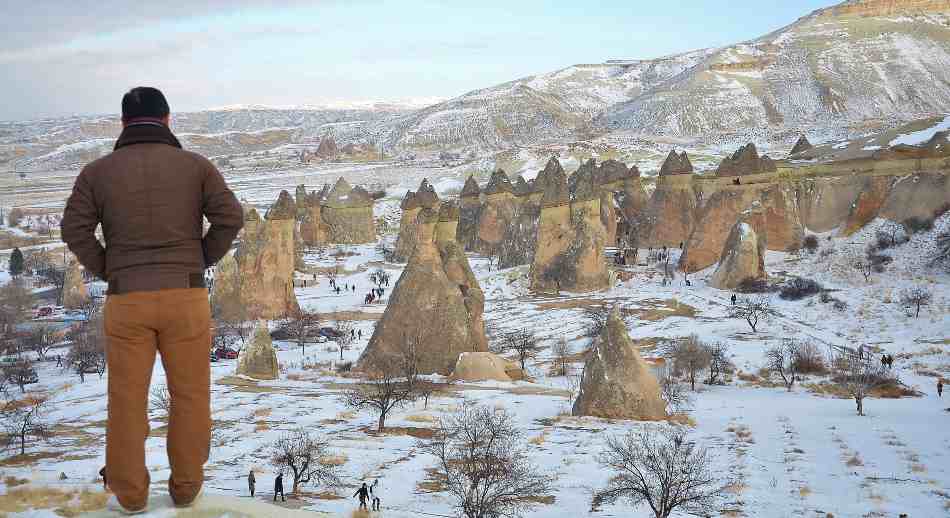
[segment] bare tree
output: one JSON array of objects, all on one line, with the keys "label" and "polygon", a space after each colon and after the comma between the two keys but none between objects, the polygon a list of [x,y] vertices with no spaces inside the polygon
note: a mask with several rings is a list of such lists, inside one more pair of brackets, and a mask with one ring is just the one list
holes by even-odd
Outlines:
[{"label": "bare tree", "polygon": [[0,374],[6,379],[7,383],[13,384],[18,386],[21,392],[25,392],[26,385],[38,382],[37,374],[31,359],[27,357],[21,356],[15,362],[3,366]]},{"label": "bare tree", "polygon": [[290,338],[294,340],[301,349],[302,356],[305,356],[305,347],[308,341],[314,342],[319,334],[321,323],[320,317],[317,313],[307,311],[303,309],[297,309],[290,314],[283,324],[283,328]]},{"label": "bare tree", "polygon": [[48,396],[41,394],[30,394],[19,400],[11,399],[0,405],[0,427],[2,431],[0,442],[4,449],[15,448],[19,449],[19,455],[25,455],[27,439],[46,440],[51,436],[51,431],[46,421],[49,403]]},{"label": "bare tree", "polygon": [[925,306],[930,304],[932,300],[932,292],[923,286],[916,286],[902,290],[899,295],[901,304],[905,307],[910,308],[915,308],[915,318],[919,318],[919,314],[922,306]]},{"label": "bare tree", "polygon": [[37,271],[37,276],[46,282],[53,286],[57,304],[62,304],[66,277],[66,270],[65,266],[57,266],[51,263],[50,263],[44,268]]},{"label": "bare tree", "polygon": [[254,332],[254,326],[252,322],[241,319],[237,319],[217,318],[215,322],[217,334],[224,336],[234,337],[240,341],[242,348],[246,346],[247,343],[251,338]]},{"label": "bare tree", "polygon": [[551,346],[552,360],[552,365],[551,374],[555,376],[567,376],[570,372],[571,363],[570,359],[571,353],[571,349],[566,339],[561,337]]},{"label": "bare tree", "polygon": [[342,485],[337,464],[330,461],[329,440],[323,437],[314,436],[301,427],[291,432],[284,434],[271,445],[271,463],[279,470],[289,469],[293,477],[292,493],[296,494],[301,484],[316,483],[321,486],[336,487]]},{"label": "bare tree", "polygon": [[852,248],[846,252],[845,260],[848,267],[855,271],[859,272],[864,278],[866,282],[870,282],[874,267],[874,263],[867,253],[863,253],[859,250]]},{"label": "bare tree", "polygon": [[675,376],[672,368],[666,366],[659,381],[661,395],[674,412],[680,412],[688,410],[692,407],[692,395],[687,389],[685,384],[681,383]]},{"label": "bare tree", "polygon": [[377,431],[382,432],[385,428],[385,420],[391,410],[403,406],[414,400],[417,395],[415,391],[415,380],[404,378],[394,366],[381,371],[377,371],[370,374],[369,379],[343,392],[340,398],[342,403],[352,408],[359,410],[367,408],[374,410],[378,415]]},{"label": "bare tree", "polygon": [[334,339],[339,346],[340,358],[342,362],[344,352],[354,340],[355,325],[352,321],[345,319],[337,319],[336,322],[335,329],[339,335]]},{"label": "bare tree", "polygon": [[15,279],[0,288],[0,337],[8,336],[13,334],[17,325],[23,322],[27,317],[32,306],[33,297],[30,291],[21,279]]},{"label": "bare tree", "polygon": [[522,434],[515,426],[511,415],[504,410],[463,401],[456,413],[441,419],[431,441],[419,444],[421,449],[435,457],[437,476],[454,499],[457,512],[467,518],[516,518],[537,505],[537,498],[552,492],[552,475],[541,472],[528,460]]},{"label": "bare tree", "polygon": [[45,361],[49,352],[55,344],[54,331],[52,327],[45,325],[41,325],[32,328],[23,339],[23,350],[35,352],[40,361]]},{"label": "bare tree", "polygon": [[607,325],[607,321],[610,313],[610,308],[604,305],[599,306],[588,306],[584,308],[582,312],[584,320],[584,337],[594,339],[601,335]]},{"label": "bare tree", "polygon": [[800,343],[792,339],[785,338],[778,344],[768,349],[765,354],[767,367],[770,372],[778,374],[786,387],[787,391],[791,391],[798,375],[798,360],[800,347]]},{"label": "bare tree", "polygon": [[733,367],[732,363],[729,358],[729,349],[728,345],[722,342],[718,342],[706,345],[707,353],[709,357],[708,378],[706,383],[711,385],[720,383],[720,376],[724,376],[727,372],[731,372]]},{"label": "bare tree", "polygon": [[670,341],[665,348],[664,355],[668,361],[672,363],[677,371],[685,372],[689,378],[691,390],[695,391],[695,385],[696,375],[706,369],[710,363],[710,356],[706,345],[699,339],[698,335],[694,334],[687,337]]},{"label": "bare tree", "polygon": [[848,351],[840,354],[834,364],[840,369],[837,377],[838,381],[847,394],[854,399],[858,416],[863,416],[863,402],[873,389],[896,380],[889,376],[886,367],[869,354],[861,354]]},{"label": "bare tree", "polygon": [[101,378],[104,373],[106,365],[106,354],[104,344],[104,331],[101,313],[96,312],[89,319],[81,324],[78,330],[73,333],[71,346],[67,358],[67,363],[80,377],[80,381],[84,383],[86,374],[97,373]]},{"label": "bare tree", "polygon": [[503,334],[501,343],[497,345],[496,350],[500,352],[509,351],[513,352],[516,356],[520,364],[522,370],[526,372],[526,366],[527,360],[533,358],[541,351],[542,347],[532,331],[527,328],[523,328],[518,330]]},{"label": "bare tree", "polygon": [[724,495],[726,485],[720,480],[705,448],[687,439],[681,428],[666,428],[658,431],[651,428],[645,428],[629,433],[624,437],[608,437],[606,447],[599,459],[601,465],[615,474],[604,489],[596,491],[592,499],[592,511],[604,504],[610,504],[622,499],[630,502],[633,506],[648,505],[656,518],[667,518],[676,510],[700,516],[710,516],[717,513],[717,505]]},{"label": "bare tree", "polygon": [[765,319],[774,312],[771,306],[771,302],[767,296],[754,296],[756,297],[743,298],[738,300],[735,305],[730,306],[730,317],[735,318],[742,319],[746,321],[754,333],[760,321]]},{"label": "bare tree", "polygon": [[153,408],[154,409],[160,412],[161,416],[167,418],[171,409],[171,396],[167,386],[154,386],[150,392],[150,401]]},{"label": "bare tree", "polygon": [[936,263],[942,263],[946,266],[950,266],[950,231],[945,231],[936,236],[935,243],[936,244],[933,262]]}]

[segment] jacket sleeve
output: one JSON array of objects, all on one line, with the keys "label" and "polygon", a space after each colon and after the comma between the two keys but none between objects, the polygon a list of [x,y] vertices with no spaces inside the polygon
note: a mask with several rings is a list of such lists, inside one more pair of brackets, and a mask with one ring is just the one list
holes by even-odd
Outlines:
[{"label": "jacket sleeve", "polygon": [[61,237],[71,251],[87,271],[105,280],[106,251],[95,235],[96,228],[100,222],[99,210],[95,202],[94,192],[89,177],[89,173],[84,169],[76,179],[72,192],[67,202],[61,222]]},{"label": "jacket sleeve", "polygon": [[229,250],[233,241],[243,225],[243,210],[233,192],[228,188],[222,175],[211,163],[207,161],[206,166],[208,170],[203,183],[202,212],[211,225],[201,242],[206,266],[215,265]]}]

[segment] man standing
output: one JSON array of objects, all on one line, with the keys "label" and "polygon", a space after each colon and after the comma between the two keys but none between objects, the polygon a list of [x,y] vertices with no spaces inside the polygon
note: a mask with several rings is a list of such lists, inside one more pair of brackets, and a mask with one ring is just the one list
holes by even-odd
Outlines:
[{"label": "man standing", "polygon": [[943,383],[941,378],[938,378],[937,385],[937,389],[938,397],[942,397],[943,387]]},{"label": "man standing", "polygon": [[[109,282],[104,313],[108,374],[108,410],[105,469],[110,487],[123,510],[131,514],[146,510],[150,479],[145,463],[145,442],[149,433],[147,409],[150,380],[156,353],[160,353],[171,397],[171,409],[168,421],[167,450],[171,472],[167,487],[176,506],[190,506],[200,492],[210,445],[210,309],[203,271],[226,255],[243,224],[242,208],[213,163],[197,154],[185,151],[169,128],[169,107],[163,94],[155,88],[136,87],[122,97],[122,131],[112,153],[87,165],[78,176],[61,220],[62,239],[88,271]],[[104,243],[98,241],[95,230],[101,223]],[[210,221],[210,229],[203,235],[203,219]]]},{"label": "man standing", "polygon": [[364,482],[354,495],[354,497],[359,497],[359,508],[362,509],[367,510],[367,500],[369,496],[368,488],[366,483]]},{"label": "man standing", "polygon": [[256,479],[252,468],[249,473],[247,478],[250,496],[253,498],[255,494],[255,489]]}]

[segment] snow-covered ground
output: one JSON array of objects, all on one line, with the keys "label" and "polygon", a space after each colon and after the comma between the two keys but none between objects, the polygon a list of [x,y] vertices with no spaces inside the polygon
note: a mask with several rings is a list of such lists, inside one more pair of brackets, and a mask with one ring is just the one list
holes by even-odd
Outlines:
[{"label": "snow-covered ground", "polygon": [[[816,516],[946,516],[950,507],[950,433],[945,432],[949,403],[936,398],[934,372],[950,376],[950,276],[927,264],[935,232],[916,234],[909,242],[885,253],[894,257],[885,274],[875,274],[870,281],[842,267],[848,248],[864,249],[880,221],[849,238],[820,236],[820,249],[835,250],[800,256],[769,252],[766,265],[772,277],[805,276],[816,278],[848,307],[837,311],[815,297],[793,302],[771,296],[777,314],[752,332],[744,321],[728,318],[730,294],[705,286],[712,269],[692,275],[689,288],[680,277],[665,287],[655,267],[643,265],[632,268],[633,277],[603,293],[534,297],[527,288],[527,266],[491,271],[485,258],[469,257],[487,298],[485,318],[492,334],[525,327],[533,330],[546,346],[564,336],[576,353],[585,347],[583,307],[620,304],[632,336],[647,359],[659,353],[652,347],[658,340],[698,334],[703,340],[728,344],[733,362],[746,379],[764,366],[764,348],[786,337],[807,340],[821,347],[871,345],[897,357],[895,367],[905,385],[922,393],[920,397],[867,400],[865,417],[856,416],[853,401],[815,393],[804,386],[821,380],[809,376],[791,391],[731,376],[726,386],[698,385],[691,416],[690,436],[711,449],[718,473],[734,481],[722,515],[757,517]],[[254,382],[234,377],[234,360],[212,363],[214,432],[206,486],[207,492],[247,498],[245,477],[250,469],[257,471],[258,498],[270,500],[274,473],[268,446],[284,432],[300,427],[329,437],[333,452],[344,460],[341,468],[347,487],[335,490],[307,487],[300,499],[288,499],[288,506],[347,516],[357,507],[352,494],[360,483],[379,479],[383,508],[380,517],[453,516],[451,498],[425,484],[434,460],[419,452],[417,441],[439,416],[456,408],[462,397],[509,410],[524,433],[531,460],[555,479],[555,502],[534,508],[530,517],[575,517],[589,514],[591,490],[604,484],[610,475],[596,463],[605,438],[642,427],[673,425],[570,417],[569,378],[549,376],[549,351],[529,362],[530,382],[448,384],[423,407],[422,401],[398,410],[387,420],[388,434],[374,434],[375,415],[346,408],[338,399],[342,390],[356,379],[334,373],[341,356],[335,342],[307,346],[306,354],[290,343],[276,342],[282,377],[274,382]],[[93,374],[83,383],[46,361],[39,368],[41,383],[30,388],[54,391],[57,432],[50,442],[30,444],[28,459],[0,461],[2,475],[30,480],[30,484],[66,488],[93,487],[104,458],[106,383]],[[374,245],[336,247],[304,258],[310,268],[338,268],[338,284],[357,287],[344,295],[331,292],[324,276],[296,290],[303,307],[325,313],[349,311],[363,337],[343,352],[343,362],[358,359],[404,265],[386,263]],[[169,473],[165,452],[165,423],[155,411],[146,450],[155,494],[162,493]],[[927,285],[934,293],[934,301],[915,319],[898,304],[897,291],[908,285]],[[382,303],[363,305],[371,271],[383,267],[393,278]],[[650,512],[621,505],[604,507],[599,516],[647,517]],[[160,362],[155,363],[153,386],[166,383]],[[940,231],[950,226],[950,215],[935,224]],[[31,511],[12,516],[41,516]]]}]

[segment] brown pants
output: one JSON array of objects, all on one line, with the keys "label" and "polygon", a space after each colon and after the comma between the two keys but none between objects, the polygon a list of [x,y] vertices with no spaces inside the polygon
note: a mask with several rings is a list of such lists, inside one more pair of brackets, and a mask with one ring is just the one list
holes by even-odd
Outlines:
[{"label": "brown pants", "polygon": [[171,472],[168,483],[170,495],[176,503],[185,504],[193,500],[202,486],[204,465],[209,455],[211,422],[210,413],[210,308],[207,289],[191,288],[109,295],[105,307],[105,329],[107,338],[108,402],[106,469],[108,484],[123,507],[129,510],[141,510],[147,503],[150,479],[145,463],[145,443],[150,431],[148,417],[149,388],[156,352],[160,353],[171,398],[171,407],[168,418],[167,451]]}]

